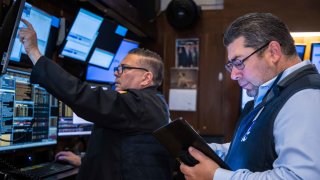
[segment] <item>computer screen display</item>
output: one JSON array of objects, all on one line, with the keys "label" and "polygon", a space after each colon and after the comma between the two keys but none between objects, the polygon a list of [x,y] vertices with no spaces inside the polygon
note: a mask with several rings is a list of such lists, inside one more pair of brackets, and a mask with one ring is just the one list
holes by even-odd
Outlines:
[{"label": "computer screen display", "polygon": [[[42,54],[46,54],[46,50],[48,42],[51,27],[52,21],[52,16],[28,3],[25,3],[24,9],[22,14],[22,18],[25,19],[31,23],[34,29],[37,34],[37,40],[39,49],[41,53]],[[22,44],[19,40],[19,38],[17,34],[14,43],[12,52],[10,58],[10,60],[18,62],[20,61],[22,53],[26,54],[25,50]],[[19,28],[23,27],[25,26],[23,22],[19,22]]]},{"label": "computer screen display", "polygon": [[319,72],[320,72],[320,43],[312,43],[311,45],[311,49],[310,53],[311,51],[310,59],[313,64],[315,64],[315,65]]},{"label": "computer screen display", "polygon": [[91,57],[90,56],[89,64],[91,64],[104,68],[109,69],[110,65],[111,65],[114,58],[114,54],[105,50],[99,48],[95,48],[95,49]]},{"label": "computer screen display", "polygon": [[59,118],[59,122],[58,135],[61,136],[75,136],[90,135],[93,127],[93,123],[90,122],[83,119],[79,117],[74,113],[73,112],[72,117],[61,117]]},{"label": "computer screen display", "polygon": [[24,9],[25,0],[16,0],[12,2],[12,3],[3,20],[0,24],[1,25],[0,30],[0,52],[1,64],[0,62],[1,68],[1,74],[7,73],[6,72],[6,70],[9,62],[9,58],[11,54],[16,35],[20,21],[23,9]]},{"label": "computer screen display", "polygon": [[115,33],[121,36],[125,37],[128,31],[128,29],[127,28],[120,25],[118,25],[116,29]]},{"label": "computer screen display", "polygon": [[88,65],[86,75],[86,79],[87,81],[98,82],[108,83],[110,84],[114,83],[115,80],[114,71],[113,72],[114,67],[117,67],[130,50],[138,47],[139,45],[139,43],[137,42],[125,39],[123,39],[116,53],[112,63],[111,64],[109,69],[105,69],[94,66]]},{"label": "computer screen display", "polygon": [[64,46],[60,55],[62,57],[66,56],[67,57],[84,62],[85,62],[90,51],[99,33],[99,29],[103,20],[103,18],[97,15],[86,10],[81,8],[67,36],[65,45]]},{"label": "computer screen display", "polygon": [[[123,39],[117,51],[114,59],[116,59],[114,60],[120,63],[128,53],[131,50],[135,48],[138,48],[139,47],[139,43],[138,42],[126,39]],[[119,65],[117,63],[117,65],[115,67]]]},{"label": "computer screen display", "polygon": [[295,45],[296,49],[297,52],[299,57],[300,57],[301,60],[304,60],[305,51],[306,47],[306,45]]},{"label": "computer screen display", "polygon": [[24,71],[8,69],[8,72],[0,78],[0,104],[1,102],[0,111],[0,152],[6,152],[10,150],[16,150],[26,148],[52,145],[57,143],[57,118],[55,114],[51,114],[51,110],[54,105],[50,100],[55,99],[43,88],[36,84],[31,84],[29,78],[31,73]]}]

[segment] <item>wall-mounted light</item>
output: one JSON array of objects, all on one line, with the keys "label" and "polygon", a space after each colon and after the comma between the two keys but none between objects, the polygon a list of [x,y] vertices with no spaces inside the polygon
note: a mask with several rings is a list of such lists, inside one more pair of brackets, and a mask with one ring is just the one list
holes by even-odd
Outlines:
[{"label": "wall-mounted light", "polygon": [[320,32],[291,32],[292,37],[309,37],[320,36]]}]

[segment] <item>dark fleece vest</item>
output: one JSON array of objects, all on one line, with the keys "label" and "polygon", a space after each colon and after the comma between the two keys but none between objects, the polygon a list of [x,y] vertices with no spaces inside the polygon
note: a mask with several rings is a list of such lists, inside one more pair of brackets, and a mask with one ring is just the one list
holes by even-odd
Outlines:
[{"label": "dark fleece vest", "polygon": [[267,93],[262,103],[261,103],[250,111],[243,115],[241,117],[239,125],[229,149],[227,156],[225,160],[232,170],[244,169],[248,169],[253,172],[259,172],[273,169],[273,163],[277,157],[274,140],[273,131],[274,122],[279,112],[290,97],[301,90],[308,89],[320,89],[320,76],[313,65],[307,65],[297,70],[289,75],[276,85],[273,86],[269,93]]}]

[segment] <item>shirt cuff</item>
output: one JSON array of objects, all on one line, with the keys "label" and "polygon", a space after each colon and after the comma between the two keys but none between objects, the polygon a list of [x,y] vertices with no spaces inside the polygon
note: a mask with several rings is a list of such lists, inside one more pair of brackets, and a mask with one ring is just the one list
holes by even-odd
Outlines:
[{"label": "shirt cuff", "polygon": [[225,169],[219,168],[215,171],[214,178],[212,179],[217,180],[227,180],[232,179],[230,178],[232,177],[234,173],[235,172],[231,171]]}]

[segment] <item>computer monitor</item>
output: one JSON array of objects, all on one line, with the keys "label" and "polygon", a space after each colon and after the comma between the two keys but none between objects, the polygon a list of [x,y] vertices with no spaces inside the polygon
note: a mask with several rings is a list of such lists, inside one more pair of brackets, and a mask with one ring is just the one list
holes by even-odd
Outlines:
[{"label": "computer monitor", "polygon": [[295,45],[296,49],[297,52],[299,57],[300,57],[301,60],[304,60],[305,51],[306,47],[306,45]]},{"label": "computer monitor", "polygon": [[[35,7],[28,3],[25,3],[24,9],[22,14],[22,18],[25,19],[31,23],[34,29],[37,34],[37,40],[39,49],[41,53],[42,54],[46,55],[46,52],[50,33],[52,22],[52,16],[45,12]],[[18,34],[15,39],[15,40],[12,52],[10,56],[10,61],[20,62],[22,54],[26,55],[26,52],[22,44],[19,39]],[[19,28],[25,26],[23,22],[20,22],[19,27]]]},{"label": "computer monitor", "polygon": [[57,142],[57,118],[55,114],[51,114],[52,99],[50,94],[43,88],[36,84],[31,84],[29,79],[30,77],[30,72],[12,69],[8,69],[8,71],[5,75],[1,76],[0,87],[0,101],[1,105],[0,124],[0,154],[27,148],[55,145]]},{"label": "computer monitor", "polygon": [[94,124],[81,118],[74,113],[72,113],[72,116],[60,117],[59,118],[58,136],[77,136],[90,135]]},{"label": "computer monitor", "polygon": [[99,48],[95,48],[93,53],[90,58],[89,63],[103,68],[109,69],[111,64],[112,64],[114,58],[114,54],[110,52]]},{"label": "computer monitor", "polygon": [[[126,39],[123,39],[118,49],[114,59],[116,59],[114,60],[120,63],[128,53],[131,50],[139,47],[139,43],[138,42]],[[116,66],[118,66],[117,64]]]},{"label": "computer monitor", "polygon": [[315,65],[319,72],[320,72],[320,42],[318,43],[311,43],[311,50],[310,59],[313,64],[315,64]]},{"label": "computer monitor", "polygon": [[103,83],[112,84],[115,82],[115,78],[113,69],[118,66],[123,59],[131,49],[137,48],[139,45],[139,43],[137,42],[126,39],[123,39],[114,57],[114,59],[109,68],[110,69],[105,69],[90,65],[87,66],[86,79],[87,81]]},{"label": "computer monitor", "polygon": [[5,16],[3,22],[0,23],[1,27],[0,28],[0,48],[1,68],[1,74],[7,73],[6,72],[6,70],[9,62],[9,58],[12,52],[13,46],[17,32],[21,17],[23,9],[24,9],[25,0],[16,0],[12,2],[10,7]]},{"label": "computer monitor", "polygon": [[121,36],[125,37],[128,31],[129,30],[125,27],[120,25],[118,25],[116,29],[115,33]]},{"label": "computer monitor", "polygon": [[83,62],[87,60],[88,55],[99,33],[99,30],[101,25],[103,21],[103,18],[93,13],[81,8],[67,36],[66,41],[62,50],[60,54],[62,58],[66,57]]}]

